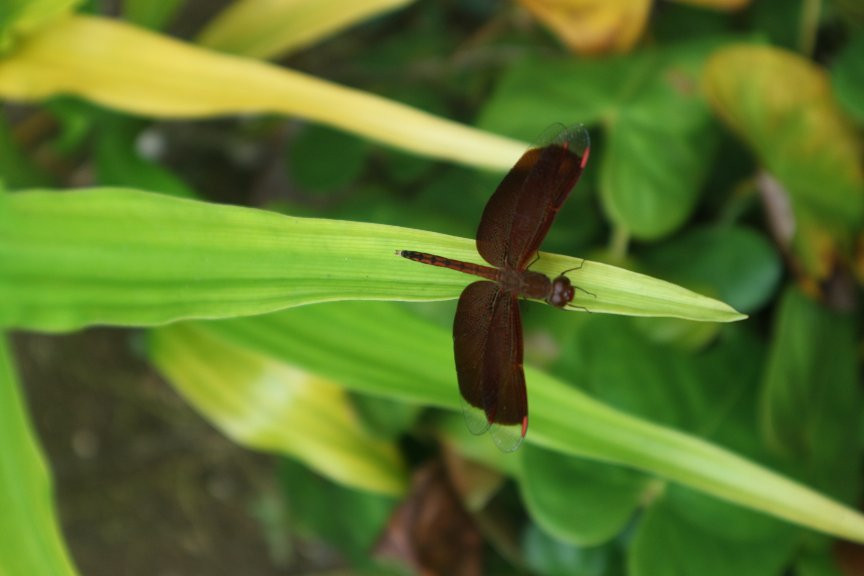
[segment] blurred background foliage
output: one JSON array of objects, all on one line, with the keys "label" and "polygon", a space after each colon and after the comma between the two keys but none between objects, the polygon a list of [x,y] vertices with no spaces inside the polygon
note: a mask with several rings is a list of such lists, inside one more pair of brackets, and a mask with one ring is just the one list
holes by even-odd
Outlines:
[{"label": "blurred background foliage", "polygon": [[[721,446],[857,509],[861,498],[862,283],[864,279],[864,13],[858,0],[560,0],[199,2],[195,0],[103,2],[0,0],[0,196],[31,188],[120,187],[311,217],[378,223],[472,237],[486,200],[519,151],[552,124],[581,122],[592,130],[591,163],[544,243],[544,250],[630,267],[724,301],[751,317],[735,325],[562,313],[535,304],[523,307],[529,387],[546,394],[545,375],[557,377],[619,411]],[[772,486],[734,466],[727,470],[755,501],[707,487],[721,472],[696,480],[654,473],[652,436],[629,458],[601,451],[616,430],[525,445],[516,456],[497,453],[488,438],[471,438],[457,413],[432,409],[458,403],[448,336],[454,301],[423,304],[339,303],[305,306],[259,317],[177,323],[147,331],[98,327],[52,336],[27,330],[27,311],[11,311],[9,346],[0,346],[0,533],[0,572],[7,574],[310,574],[767,575],[832,576],[864,573],[862,549],[819,532],[853,534],[852,520],[783,522],[791,515],[773,507]],[[15,227],[0,211],[0,260],[26,271],[28,251],[3,251]],[[16,288],[0,267],[0,306],[9,306]],[[163,43],[164,36],[205,49]],[[231,238],[212,237],[230,249]]]}]

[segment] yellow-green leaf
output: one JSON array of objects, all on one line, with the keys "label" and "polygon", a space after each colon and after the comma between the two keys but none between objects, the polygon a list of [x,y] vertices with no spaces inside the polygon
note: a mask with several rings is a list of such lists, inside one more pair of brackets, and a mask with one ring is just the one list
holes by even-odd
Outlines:
[{"label": "yellow-green leaf", "polygon": [[238,443],[252,448],[291,455],[322,474],[347,486],[398,495],[405,487],[406,475],[396,448],[388,442],[370,437],[355,414],[343,389],[323,378],[279,362],[191,325],[176,324],[153,332],[151,339],[151,359],[186,399],[206,416],[209,421]]},{"label": "yellow-green leaf", "polygon": [[[752,149],[766,169],[774,175],[788,194],[797,220],[806,227],[814,226],[834,240],[834,252],[849,248],[851,232],[860,226],[864,212],[864,169],[861,162],[862,146],[859,136],[841,114],[834,100],[829,82],[824,70],[794,53],[767,46],[743,44],[726,47],[714,54],[707,65],[704,82],[705,90],[716,112]],[[807,261],[809,272],[818,276],[826,273],[832,263]],[[799,255],[819,251],[819,248],[798,245]]]}]

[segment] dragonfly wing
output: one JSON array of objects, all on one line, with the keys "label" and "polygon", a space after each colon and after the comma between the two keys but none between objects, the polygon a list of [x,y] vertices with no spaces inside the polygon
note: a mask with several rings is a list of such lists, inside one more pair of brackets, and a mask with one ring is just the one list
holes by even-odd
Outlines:
[{"label": "dragonfly wing", "polygon": [[477,420],[466,410],[466,419],[472,432],[481,433],[491,424],[508,427],[517,426],[520,439],[527,427],[527,400],[523,367],[523,348],[521,319],[516,296],[501,291],[497,284],[486,281],[479,281],[468,286],[460,297],[454,322],[454,352],[461,395],[468,406],[483,411],[485,422]]}]

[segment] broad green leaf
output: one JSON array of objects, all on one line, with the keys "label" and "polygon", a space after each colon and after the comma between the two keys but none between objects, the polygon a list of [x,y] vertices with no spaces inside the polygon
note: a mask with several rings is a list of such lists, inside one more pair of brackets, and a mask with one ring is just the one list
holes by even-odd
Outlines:
[{"label": "broad green leaf", "polygon": [[[779,181],[788,193],[799,229],[796,241],[805,243],[805,247],[798,247],[799,254],[818,252],[818,256],[803,257],[807,271],[819,278],[831,273],[834,252],[848,250],[850,232],[860,226],[864,212],[864,169],[861,164],[862,146],[858,136],[837,110],[825,72],[810,62],[792,53],[766,46],[743,44],[723,48],[713,55],[706,69],[704,87],[716,112],[753,150],[761,162]],[[800,229],[812,226],[835,244],[827,250],[812,245],[813,241]]]},{"label": "broad green leaf", "polygon": [[400,8],[412,2],[412,0],[242,0],[233,3],[207,25],[197,39],[200,44],[221,51],[262,59],[272,59],[305,47],[365,19]]},{"label": "broad green leaf", "polygon": [[849,43],[835,59],[831,71],[831,77],[832,87],[839,103],[844,107],[846,112],[854,117],[860,124],[864,123],[864,32],[854,38]]},{"label": "broad green leaf", "polygon": [[[416,263],[396,255],[398,249],[420,250],[476,262],[481,261],[472,240],[398,227],[333,220],[295,218],[255,209],[220,205],[122,189],[97,189],[64,193],[34,191],[0,195],[0,325],[43,330],[69,330],[92,324],[153,325],[189,318],[224,318],[269,312],[303,304],[341,300],[435,300],[455,298],[473,278],[459,272]],[[543,254],[533,269],[552,275],[578,267],[570,274],[585,292],[578,292],[574,304],[598,312],[645,316],[656,315],[725,322],[742,319],[741,315],[724,304],[657,279],[596,262]]]},{"label": "broad green leaf", "polygon": [[50,574],[73,576],[76,571],[65,547],[54,505],[51,478],[28,415],[5,336],[0,336],[0,531],[4,535],[0,539],[0,574],[6,576]]},{"label": "broad green leaf", "polygon": [[599,164],[589,162],[588,171],[599,170],[603,210],[614,223],[638,238],[651,239],[666,235],[678,228],[689,216],[695,206],[700,188],[710,164],[717,140],[708,109],[698,90],[702,63],[716,43],[701,41],[600,61],[571,61],[530,59],[511,68],[503,79],[481,118],[480,126],[525,138],[534,137],[538,125],[579,122],[603,125],[606,138]]},{"label": "broad green leaf", "polygon": [[707,438],[732,439],[734,448],[745,454],[760,454],[754,447],[759,441],[751,418],[749,428],[729,419],[739,404],[746,404],[748,390],[757,387],[763,352],[760,342],[744,328],[722,331],[709,349],[696,353],[677,347],[659,344],[645,334],[645,327],[620,318],[593,316],[586,320],[577,336],[566,343],[567,353],[558,373],[567,374],[573,381],[594,392],[597,397],[621,410]]},{"label": "broad green leaf", "polygon": [[860,452],[861,444],[857,431],[862,414],[862,401],[856,361],[858,357],[857,330],[859,323],[855,314],[831,311],[811,300],[795,289],[788,289],[780,302],[768,365],[764,377],[761,402],[763,430],[771,446],[802,477],[839,498],[850,501],[857,495],[860,478],[855,458],[850,456]]},{"label": "broad green leaf", "polygon": [[562,540],[581,546],[592,546],[606,542],[620,533],[630,520],[650,489],[652,480],[639,473],[621,467],[578,458],[569,457],[531,445],[524,448],[520,481],[521,493],[527,509],[537,524],[550,534]]},{"label": "broad green leaf", "polygon": [[316,471],[345,485],[390,494],[399,494],[405,488],[405,474],[395,446],[372,438],[363,428],[344,391],[332,383],[291,366],[285,365],[191,326],[180,324],[154,331],[151,341],[150,357],[154,363],[188,401],[206,416],[209,421],[239,444],[262,450],[292,455]]},{"label": "broad green leaf", "polygon": [[[708,442],[623,413],[592,399],[574,387],[530,367],[525,367],[531,420],[526,442],[563,454],[613,462],[647,472],[705,493],[809,527],[864,542],[864,518],[859,513],[767,469]],[[299,307],[277,314],[196,325],[198,329],[217,331],[223,337],[346,386],[351,390],[428,406],[437,406],[456,411],[461,410],[452,358],[452,340],[448,329],[434,326],[411,315],[400,306],[388,303],[345,302]],[[492,444],[491,439],[474,437],[473,441]],[[498,453],[497,459],[509,459],[508,455]]]},{"label": "broad green leaf", "polygon": [[28,36],[13,52],[0,61],[0,97],[25,101],[42,100],[60,94],[72,94],[127,113],[166,118],[199,118],[230,114],[277,113],[298,116],[418,154],[499,170],[509,169],[525,149],[525,144],[449,121],[396,102],[262,62],[216,53],[117,21],[94,17],[72,16]]},{"label": "broad green leaf", "polygon": [[674,348],[653,343],[624,318],[591,317],[581,332],[574,361],[580,363],[579,382],[604,401],[628,413],[648,418],[656,422],[685,429],[698,420],[696,407],[701,408],[701,389],[690,354]]},{"label": "broad green leaf", "polygon": [[774,526],[768,530],[748,533],[752,522],[764,523],[764,519],[751,512],[726,506],[715,508],[722,513],[713,515],[713,522],[707,525],[692,519],[692,511],[687,507],[697,505],[699,499],[708,502],[703,498],[682,498],[674,490],[653,505],[642,519],[634,538],[628,561],[629,573],[635,576],[674,576],[684,574],[698,574],[702,576],[761,576],[781,573],[793,550],[793,530],[769,519]]}]

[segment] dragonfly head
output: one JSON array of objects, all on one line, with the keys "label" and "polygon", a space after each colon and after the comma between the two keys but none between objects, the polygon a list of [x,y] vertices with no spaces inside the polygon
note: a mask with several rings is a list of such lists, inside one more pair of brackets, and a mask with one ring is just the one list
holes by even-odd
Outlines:
[{"label": "dragonfly head", "polygon": [[574,289],[569,279],[565,276],[561,275],[553,279],[550,292],[546,299],[546,303],[559,308],[563,308],[573,300],[574,296]]}]

